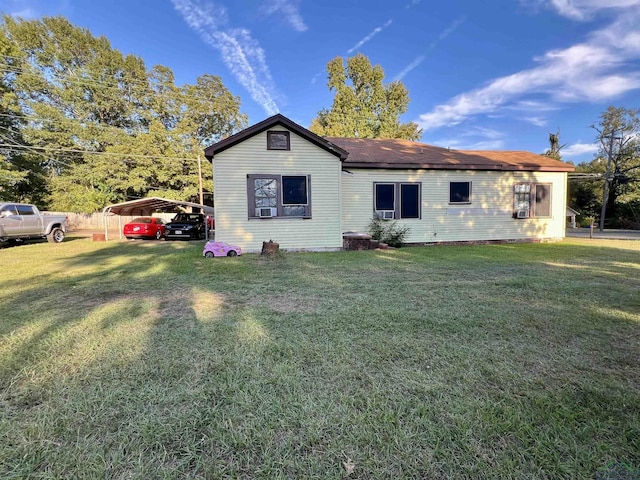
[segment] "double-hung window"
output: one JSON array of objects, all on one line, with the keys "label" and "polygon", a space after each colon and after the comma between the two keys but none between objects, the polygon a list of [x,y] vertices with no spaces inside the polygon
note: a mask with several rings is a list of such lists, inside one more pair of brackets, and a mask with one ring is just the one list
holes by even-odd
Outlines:
[{"label": "double-hung window", "polygon": [[253,174],[247,176],[248,216],[258,218],[291,217],[311,218],[311,197],[310,192],[311,184],[309,175],[269,175]]},{"label": "double-hung window", "polygon": [[395,182],[393,183],[374,183],[374,209],[378,217],[384,219],[419,219],[421,216],[421,183],[405,183]]},{"label": "double-hung window", "polygon": [[552,185],[548,183],[520,183],[514,185],[514,218],[540,218],[551,217],[551,203]]},{"label": "double-hung window", "polygon": [[449,204],[471,204],[471,182],[467,181],[468,182],[450,182],[450,187]]}]

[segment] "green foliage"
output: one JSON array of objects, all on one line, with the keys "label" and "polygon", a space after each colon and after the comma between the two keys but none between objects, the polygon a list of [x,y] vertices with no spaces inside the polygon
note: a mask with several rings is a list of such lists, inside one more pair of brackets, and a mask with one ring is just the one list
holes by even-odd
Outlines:
[{"label": "green foliage", "polygon": [[342,57],[336,57],[327,64],[328,80],[328,88],[336,93],[330,110],[322,109],[311,123],[310,130],[319,135],[328,136],[371,138],[400,138],[410,140],[420,140],[423,131],[413,122],[401,124],[398,116],[406,112],[409,101],[408,91],[399,80],[383,85],[384,71],[379,65],[372,66],[368,58],[361,54],[347,59],[345,67]]},{"label": "green foliage", "polygon": [[578,225],[581,227],[589,227],[595,223],[595,217],[593,216],[586,216],[582,217],[578,217]]},{"label": "green foliage", "polygon": [[640,200],[640,109],[635,109],[611,106],[601,114],[598,126],[593,128],[598,132],[597,139],[601,146],[598,156],[606,161],[610,159],[609,178],[609,188],[606,213],[609,227],[619,227],[621,222],[625,224],[625,219],[621,215],[620,206]]},{"label": "green foliage", "polygon": [[401,247],[410,231],[408,226],[400,227],[395,220],[384,220],[380,218],[374,213],[374,214],[368,226],[368,233],[374,239],[393,247]]},{"label": "green foliage", "polygon": [[569,181],[569,204],[586,216],[600,217],[604,192],[604,185],[609,157],[611,154],[611,163],[609,169],[609,191],[606,212],[607,226],[615,228],[638,228],[640,224],[640,211],[637,207],[640,203],[640,110],[630,109],[611,106],[602,113],[598,125],[593,127],[598,133],[596,141],[600,144],[600,148],[594,160],[576,166],[576,173],[600,174],[601,178],[586,178]]},{"label": "green foliage", "polygon": [[[569,205],[578,210],[582,215],[599,217],[602,202],[603,188],[603,182],[602,178],[580,178],[569,181],[568,189],[569,191]],[[604,174],[606,163],[601,159],[596,159],[588,163],[580,164],[576,166],[576,173],[597,174]]]},{"label": "green foliage", "polygon": [[[27,21],[4,16],[0,27],[0,78],[0,87],[4,86],[13,100],[12,107],[23,114],[15,144],[30,146],[28,152],[48,178],[50,207],[57,210],[96,211],[113,202],[164,192],[172,198],[195,199],[198,191],[198,160],[205,146],[244,127],[247,121],[246,115],[240,113],[240,100],[229,92],[218,77],[205,75],[198,78],[195,85],[175,86],[173,72],[165,66],[155,66],[149,71],[140,57],[122,54],[103,37],[94,37],[88,30],[74,26],[61,16]],[[203,169],[205,184],[212,182],[209,169]],[[10,129],[0,123],[0,134],[5,135]],[[0,164],[0,179],[7,177],[1,173],[6,168]]]},{"label": "green foliage", "polygon": [[560,146],[560,132],[559,130],[554,134],[549,132],[549,140],[550,148],[543,155],[547,157],[552,158],[556,160],[562,161],[562,157],[560,152],[562,148],[566,147],[566,144]]}]

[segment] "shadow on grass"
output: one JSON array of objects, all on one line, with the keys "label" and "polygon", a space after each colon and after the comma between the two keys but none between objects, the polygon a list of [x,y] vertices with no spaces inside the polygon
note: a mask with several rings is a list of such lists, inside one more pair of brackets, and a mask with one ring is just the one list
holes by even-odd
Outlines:
[{"label": "shadow on grass", "polygon": [[157,477],[341,477],[344,456],[355,460],[360,477],[452,478],[497,476],[587,477],[609,460],[639,463],[637,441],[640,389],[637,363],[630,362],[638,353],[638,252],[559,245],[539,245],[411,248],[398,251],[283,255],[275,260],[249,255],[235,259],[202,257],[202,243],[122,242],[88,246],[82,251],[46,248],[47,265],[23,280],[18,274],[1,282],[0,316],[10,319],[1,325],[0,400],[5,412],[1,425],[26,434],[10,434],[0,471],[16,476],[47,472],[53,476]]}]

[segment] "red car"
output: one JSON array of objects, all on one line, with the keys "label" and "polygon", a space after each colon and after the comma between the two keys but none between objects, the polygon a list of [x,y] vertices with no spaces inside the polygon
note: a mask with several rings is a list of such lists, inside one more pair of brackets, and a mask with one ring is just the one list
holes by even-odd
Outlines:
[{"label": "red car", "polygon": [[152,217],[139,217],[126,224],[123,229],[124,236],[128,239],[139,239],[143,238],[159,240],[164,237],[165,231],[164,221],[160,218]]}]

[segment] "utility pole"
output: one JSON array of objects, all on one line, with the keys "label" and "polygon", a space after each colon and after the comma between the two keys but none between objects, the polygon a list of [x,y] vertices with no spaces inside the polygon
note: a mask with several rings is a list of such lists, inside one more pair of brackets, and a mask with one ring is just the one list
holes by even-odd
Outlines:
[{"label": "utility pole", "polygon": [[203,184],[202,173],[201,158],[199,154],[197,159],[198,161],[199,185],[199,194],[200,204],[204,206],[203,191]]},{"label": "utility pole", "polygon": [[611,179],[610,177],[611,173],[611,165],[613,157],[613,141],[618,138],[614,136],[616,131],[612,129],[609,140],[608,157],[606,171],[605,175],[605,179],[603,199],[600,218],[599,229],[602,232],[604,228],[604,224],[607,204],[609,192],[609,186]]}]

